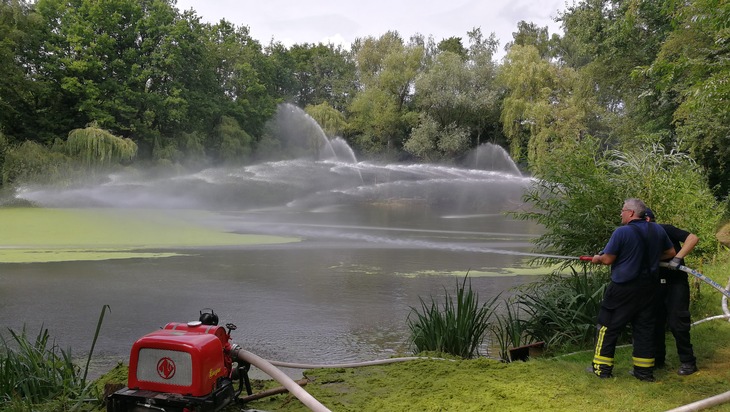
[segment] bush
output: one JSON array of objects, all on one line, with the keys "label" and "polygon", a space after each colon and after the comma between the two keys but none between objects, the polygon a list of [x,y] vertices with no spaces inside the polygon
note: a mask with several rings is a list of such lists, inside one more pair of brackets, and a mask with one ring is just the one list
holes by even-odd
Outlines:
[{"label": "bush", "polygon": [[27,141],[19,145],[7,149],[2,167],[2,185],[8,185],[22,183],[39,183],[60,182],[68,179],[74,175],[73,167],[69,158],[60,153],[54,152],[37,143],[31,141]]},{"label": "bush", "polygon": [[433,296],[429,305],[421,297],[421,313],[414,307],[407,320],[411,335],[410,339],[415,348],[414,353],[429,351],[447,353],[467,359],[477,356],[485,334],[489,327],[489,321],[493,313],[493,307],[496,297],[487,303],[480,305],[477,293],[471,289],[471,282],[467,283],[467,275],[460,285],[457,280],[455,300],[446,290],[443,307],[439,305]]},{"label": "bush", "polygon": [[608,272],[603,268],[599,268],[597,273],[589,273],[584,266],[582,273],[570,268],[570,275],[551,274],[536,282],[524,285],[515,299],[527,316],[523,329],[532,342],[544,341],[551,350],[582,348],[592,345],[595,337],[595,326],[604,291],[608,281]]},{"label": "bush", "polygon": [[[603,151],[598,141],[587,136],[572,150],[557,150],[545,155],[549,160],[533,171],[536,178],[523,199],[532,208],[512,213],[514,217],[524,220],[535,220],[547,229],[536,241],[539,251],[560,255],[594,254],[604,247],[615,227],[620,224],[619,213],[623,201],[628,198],[640,198],[655,211],[658,223],[669,223],[698,235],[701,241],[693,253],[692,257],[711,256],[718,252],[718,243],[715,234],[726,206],[713,197],[703,172],[689,156],[676,151],[667,151],[659,144],[633,152]],[[566,265],[571,262],[547,258],[541,260],[545,263],[561,262]]]}]

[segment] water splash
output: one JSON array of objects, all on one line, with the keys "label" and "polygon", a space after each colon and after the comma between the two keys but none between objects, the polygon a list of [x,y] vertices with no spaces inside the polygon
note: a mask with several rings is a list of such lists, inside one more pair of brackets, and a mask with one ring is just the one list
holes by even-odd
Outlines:
[{"label": "water splash", "polygon": [[521,172],[504,148],[498,145],[490,143],[483,143],[471,152],[466,158],[465,166],[470,168],[484,170],[497,170],[520,176]]},{"label": "water splash", "polygon": [[243,167],[211,168],[194,173],[163,177],[153,177],[139,171],[111,175],[101,184],[77,183],[64,188],[37,186],[24,186],[17,191],[16,197],[44,207],[99,207],[179,209],[190,208],[216,211],[233,210],[239,211],[280,208],[302,211],[322,211],[352,208],[368,209],[372,213],[389,213],[395,209],[452,217],[496,215],[520,207],[522,193],[532,179],[523,177],[505,151],[497,145],[486,143],[475,149],[465,168],[432,164],[395,164],[358,162],[352,148],[340,136],[330,140],[313,118],[294,105],[282,104],[267,129],[271,138],[279,139],[281,160],[264,161]]},{"label": "water splash", "polygon": [[345,162],[350,163],[357,163],[357,159],[355,154],[353,150],[345,140],[341,137],[338,136],[328,142],[331,144],[331,145],[336,156],[336,160]]},{"label": "water splash", "polygon": [[356,163],[357,159],[354,152],[344,139],[340,137],[336,137],[330,140],[319,124],[312,117],[299,107],[288,103],[278,105],[276,114],[267,126],[271,134],[280,144],[282,149],[278,154],[290,158],[306,158],[314,160],[327,160]]}]

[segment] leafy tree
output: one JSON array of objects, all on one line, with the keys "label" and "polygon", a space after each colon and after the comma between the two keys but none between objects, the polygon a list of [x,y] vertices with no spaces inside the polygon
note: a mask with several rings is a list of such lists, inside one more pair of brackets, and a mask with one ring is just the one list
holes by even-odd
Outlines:
[{"label": "leafy tree", "polygon": [[569,150],[579,144],[584,135],[598,135],[606,129],[601,119],[605,117],[605,112],[593,95],[592,81],[585,73],[565,66],[561,66],[540,58],[535,47],[514,45],[505,59],[505,63],[499,77],[506,90],[501,118],[504,131],[510,143],[513,158],[528,162],[531,170],[536,171],[546,160],[548,152],[560,148]]},{"label": "leafy tree", "polygon": [[500,81],[508,90],[503,102],[501,117],[504,133],[510,144],[511,157],[516,161],[528,160],[532,162],[536,161],[539,153],[534,139],[551,120],[551,106],[555,93],[557,82],[557,70],[548,61],[540,58],[538,50],[532,46],[525,46],[513,45],[505,59],[499,77]]},{"label": "leafy tree", "polygon": [[631,73],[638,66],[643,66],[652,62],[672,27],[672,15],[679,2],[672,0],[648,1],[622,0],[583,0],[569,7],[557,18],[562,24],[565,33],[558,49],[567,52],[558,57],[569,66],[582,71],[592,80],[595,96],[607,115],[606,121],[613,130],[612,143],[619,143],[623,140],[630,140],[637,130],[647,133],[652,133],[669,127],[671,108],[664,107],[661,100],[638,100],[639,90],[648,87],[638,78],[632,78]]},{"label": "leafy tree", "polygon": [[55,110],[62,108],[64,104],[53,91],[54,83],[45,77],[45,70],[40,63],[43,49],[41,45],[48,34],[45,24],[34,11],[32,3],[22,0],[5,0],[0,3],[0,70],[3,74],[0,78],[0,130],[5,132],[7,139],[11,142],[21,142],[26,139],[42,142],[51,142],[57,136],[56,132],[63,129],[64,119],[54,115]]},{"label": "leafy tree", "polygon": [[[150,2],[142,3],[125,0],[101,3],[84,0],[73,0],[70,4],[57,0],[40,0],[36,5],[36,9],[46,24],[49,34],[42,47],[48,54],[42,63],[47,74],[59,87],[56,92],[66,104],[66,109],[57,114],[70,120],[66,122],[67,130],[95,121],[103,127],[125,134],[145,134],[150,128],[154,111],[145,109],[147,105],[139,101],[145,96],[145,87],[156,80],[144,75],[149,65],[136,50],[149,48],[149,44],[157,41],[144,42],[151,36],[138,30],[145,11],[152,11]],[[159,29],[166,25],[159,17],[153,26]],[[171,8],[166,16],[171,19],[175,15]]]},{"label": "leafy tree", "polygon": [[2,184],[7,186],[25,183],[37,183],[60,182],[75,175],[70,159],[61,153],[50,150],[38,143],[31,141],[26,141],[18,145],[9,147],[6,151],[2,169]]},{"label": "leafy tree", "polygon": [[364,150],[377,153],[393,153],[400,148],[410,129],[414,125],[417,118],[411,111],[410,106],[414,84],[417,74],[422,70],[425,48],[423,44],[415,43],[404,44],[397,32],[389,32],[377,39],[370,37],[357,40],[353,46],[359,75],[363,89],[353,100],[349,108],[351,114],[350,123],[353,133],[358,135],[356,139]]},{"label": "leafy tree", "polygon": [[299,88],[299,86],[294,76],[297,63],[287,47],[280,42],[276,42],[272,40],[264,49],[265,59],[268,65],[268,70],[264,73],[266,74],[267,84],[271,85],[272,94],[278,101],[285,102],[291,102],[295,101]]},{"label": "leafy tree", "polygon": [[512,33],[513,41],[507,43],[504,48],[508,52],[513,45],[530,46],[534,46],[538,51],[540,57],[544,59],[550,57],[551,52],[550,47],[550,40],[548,36],[548,27],[538,27],[535,23],[523,21],[518,22],[517,31]]},{"label": "leafy tree", "polygon": [[[0,176],[3,169],[6,153],[8,151],[9,143],[8,145],[8,140],[2,132],[0,130]],[[2,179],[0,179],[0,187],[2,184]]]},{"label": "leafy tree", "polygon": [[439,123],[426,114],[422,114],[418,126],[413,129],[409,138],[404,145],[404,149],[418,158],[426,161],[433,162],[441,159],[442,155],[438,150],[438,142],[441,137],[441,129]]},{"label": "leafy tree", "polygon": [[[490,59],[483,59],[477,63],[477,58],[467,61],[461,56],[446,50],[438,54],[430,67],[418,77],[416,84],[415,105],[422,113],[419,126],[413,131],[405,147],[407,151],[420,157],[426,156],[432,160],[439,158],[452,158],[463,154],[470,146],[470,137],[474,135],[478,145],[484,126],[483,120],[496,112],[498,96],[494,80],[496,73]],[[426,145],[426,138],[433,139],[432,144]],[[436,133],[433,133],[433,123],[436,122]],[[432,147],[433,152],[424,151],[428,147]],[[496,123],[496,116],[491,116]],[[416,139],[411,144],[410,139]]]},{"label": "leafy tree", "polygon": [[706,0],[696,0],[685,4],[678,10],[676,26],[662,46],[656,60],[638,73],[653,82],[656,88],[647,94],[657,99],[666,99],[674,110],[672,114],[678,141],[684,149],[688,150],[708,172],[709,181],[717,197],[727,197],[730,193],[730,113],[727,109],[727,103],[730,98],[730,67],[727,63],[727,57],[730,53],[730,42],[728,36],[730,9],[724,1]]},{"label": "leafy tree", "polygon": [[455,54],[459,56],[463,59],[466,59],[467,57],[468,50],[463,46],[461,38],[457,37],[449,37],[451,38],[444,39],[438,43],[437,48],[439,52],[450,52]]},{"label": "leafy tree", "polygon": [[294,101],[298,107],[306,107],[310,105],[316,105],[326,102],[339,111],[344,111],[355,93],[355,64],[347,51],[343,50],[341,46],[327,45],[320,44],[315,45],[303,44],[292,46],[289,52],[295,63],[293,74],[297,85]]},{"label": "leafy tree", "polygon": [[[259,135],[262,131],[267,120],[274,114],[278,101],[271,87],[266,83],[267,73],[272,67],[267,63],[260,44],[255,40],[251,38],[247,27],[236,27],[227,21],[223,20],[210,28],[211,43],[209,45],[213,52],[213,59],[216,63],[215,72],[220,83],[225,99],[221,104],[220,111],[229,117],[234,118],[243,130],[250,134]],[[211,116],[215,122],[228,123],[217,116]]]},{"label": "leafy tree", "polygon": [[352,115],[349,119],[351,133],[355,133],[355,141],[362,151],[370,153],[381,153],[395,149],[395,136],[403,127],[403,118],[396,101],[384,90],[377,88],[369,88],[360,92],[353,101],[349,109]]},{"label": "leafy tree", "polygon": [[73,158],[79,160],[84,165],[89,168],[95,168],[108,166],[122,162],[127,162],[132,160],[136,156],[137,150],[137,146],[131,139],[118,137],[113,135],[107,131],[100,129],[95,125],[81,129],[75,129],[70,132],[67,140],[63,146],[64,152]]},{"label": "leafy tree", "polygon": [[325,102],[318,105],[308,106],[305,108],[305,112],[313,118],[320,126],[328,137],[341,136],[347,127],[347,123],[343,114]]},{"label": "leafy tree", "polygon": [[217,158],[226,163],[240,164],[249,159],[252,151],[253,138],[243,130],[235,119],[224,115],[214,130],[212,150],[216,151]]}]

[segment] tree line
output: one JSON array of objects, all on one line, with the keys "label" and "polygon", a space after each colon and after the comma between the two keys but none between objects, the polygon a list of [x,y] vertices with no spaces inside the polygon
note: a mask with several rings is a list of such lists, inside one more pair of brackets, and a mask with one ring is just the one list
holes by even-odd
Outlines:
[{"label": "tree line", "polygon": [[249,29],[223,20],[204,24],[194,10],[177,10],[175,0],[1,0],[0,13],[0,165],[5,186],[48,169],[62,169],[66,158],[83,158],[87,165],[104,153],[104,161],[133,162],[190,167],[257,161],[257,150],[277,151],[266,123],[284,101],[305,109],[330,136],[342,136],[360,154],[392,160],[453,161],[484,142],[501,143],[522,166],[536,173],[554,158],[552,151],[568,152],[589,138],[598,140],[600,149],[644,150],[655,145],[688,154],[704,171],[715,198],[725,198],[730,190],[730,88],[729,39],[730,5],[723,0],[583,0],[566,7],[556,18],[562,27],[562,36],[524,20],[518,24],[501,62],[494,57],[500,45],[493,34],[485,36],[480,28],[440,41],[418,34],[406,39],[394,30],[378,37],[358,38],[349,48],[328,44],[298,44],[288,47],[274,40],[264,45],[250,36]]}]

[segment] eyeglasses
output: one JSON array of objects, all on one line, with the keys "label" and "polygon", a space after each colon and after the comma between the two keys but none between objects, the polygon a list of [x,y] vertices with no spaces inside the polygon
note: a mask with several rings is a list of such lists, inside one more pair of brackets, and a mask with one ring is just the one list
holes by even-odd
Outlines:
[{"label": "eyeglasses", "polygon": [[631,212],[635,212],[631,209],[623,208],[625,209],[621,209],[621,213],[629,211]]}]

